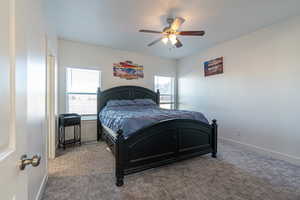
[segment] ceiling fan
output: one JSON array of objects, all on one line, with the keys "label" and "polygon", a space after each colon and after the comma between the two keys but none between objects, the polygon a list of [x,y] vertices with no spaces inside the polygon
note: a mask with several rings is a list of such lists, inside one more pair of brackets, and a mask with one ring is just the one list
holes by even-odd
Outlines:
[{"label": "ceiling fan", "polygon": [[180,27],[185,21],[185,19],[178,17],[174,18],[167,18],[167,23],[170,25],[166,27],[162,31],[144,30],[146,29],[139,30],[139,32],[150,33],[158,34],[162,34],[162,37],[159,38],[148,44],[149,47],[161,41],[165,44],[166,44],[170,41],[172,45],[173,45],[178,48],[182,47],[183,45],[179,39],[178,40],[178,36],[203,36],[205,33],[205,31],[178,31],[178,30]]}]

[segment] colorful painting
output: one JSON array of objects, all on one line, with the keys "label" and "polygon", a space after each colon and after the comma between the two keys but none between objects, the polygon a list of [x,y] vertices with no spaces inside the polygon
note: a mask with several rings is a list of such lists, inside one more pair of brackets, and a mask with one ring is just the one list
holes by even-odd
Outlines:
[{"label": "colorful painting", "polygon": [[116,77],[120,77],[121,79],[125,79],[130,80],[135,79],[144,78],[144,76],[143,69],[144,69],[142,65],[135,64],[131,61],[124,61],[126,62],[122,62],[115,64],[113,64],[113,75]]},{"label": "colorful painting", "polygon": [[218,74],[222,74],[223,72],[223,57],[219,57],[221,58],[218,58],[208,61],[204,63],[204,68],[205,76],[209,76]]}]

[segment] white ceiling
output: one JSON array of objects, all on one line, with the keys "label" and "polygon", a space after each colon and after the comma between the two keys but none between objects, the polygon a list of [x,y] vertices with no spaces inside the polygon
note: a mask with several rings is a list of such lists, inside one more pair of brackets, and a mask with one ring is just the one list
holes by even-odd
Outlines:
[{"label": "white ceiling", "polygon": [[[52,18],[56,21],[57,31],[60,38],[91,43],[119,49],[139,52],[169,58],[180,58],[189,55],[220,42],[232,39],[260,28],[292,16],[300,14],[300,0],[49,0],[51,13]],[[180,37],[184,45],[181,49],[172,49],[161,42],[151,48],[146,45],[160,36],[153,34],[138,33],[138,29],[147,29],[160,30],[164,27],[167,16],[176,16],[185,18],[186,21],[181,28],[183,30],[205,30],[206,34],[203,38],[199,37]]]}]

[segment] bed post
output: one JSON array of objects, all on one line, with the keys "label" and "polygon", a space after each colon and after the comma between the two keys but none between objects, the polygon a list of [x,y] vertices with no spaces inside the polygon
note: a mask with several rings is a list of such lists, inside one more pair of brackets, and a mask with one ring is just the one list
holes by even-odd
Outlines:
[{"label": "bed post", "polygon": [[101,92],[100,87],[98,87],[97,92],[97,141],[100,141],[102,138],[102,128],[101,123],[99,118],[100,108],[100,98]]},{"label": "bed post", "polygon": [[212,157],[215,158],[217,157],[217,144],[218,138],[217,140],[218,136],[218,128],[217,121],[218,120],[214,119],[212,121],[212,146],[213,150],[212,153]]},{"label": "bed post", "polygon": [[157,101],[156,102],[158,106],[160,103],[160,92],[158,88],[157,90]]},{"label": "bed post", "polygon": [[121,129],[117,131],[117,138],[115,146],[115,165],[116,185],[119,187],[123,185],[124,183],[123,178],[124,180],[124,161],[123,163],[124,158],[123,156],[124,148],[123,150],[124,144],[123,146],[124,140],[125,140],[123,135],[123,131]]}]

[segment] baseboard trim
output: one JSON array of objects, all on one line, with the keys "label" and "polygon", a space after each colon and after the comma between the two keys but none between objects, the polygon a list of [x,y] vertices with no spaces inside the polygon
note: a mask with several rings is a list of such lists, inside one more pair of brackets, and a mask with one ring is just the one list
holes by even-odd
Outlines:
[{"label": "baseboard trim", "polygon": [[37,200],[41,200],[43,196],[46,186],[48,178],[48,175],[45,175],[43,179],[42,183],[37,194],[36,199]]},{"label": "baseboard trim", "polygon": [[266,155],[271,157],[275,159],[283,160],[292,164],[299,165],[300,167],[300,158],[298,157],[293,156],[282,153],[267,149],[254,145],[246,143],[245,143],[231,139],[222,137],[219,137],[219,139],[227,142],[237,144],[245,147],[258,153]]}]

